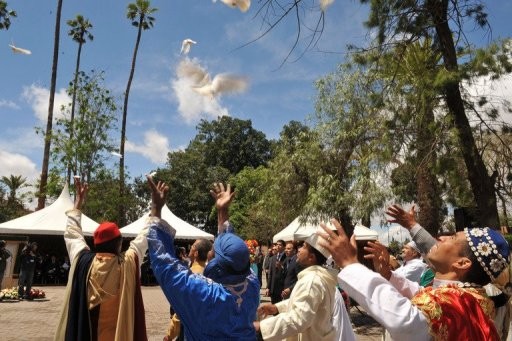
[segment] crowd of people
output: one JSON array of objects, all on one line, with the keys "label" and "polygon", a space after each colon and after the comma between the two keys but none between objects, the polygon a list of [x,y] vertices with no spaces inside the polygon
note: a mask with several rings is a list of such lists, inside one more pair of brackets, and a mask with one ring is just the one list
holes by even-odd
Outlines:
[{"label": "crowd of people", "polygon": [[[333,220],[336,232],[321,224],[322,232],[312,232],[299,243],[279,240],[266,254],[251,255],[245,242],[235,234],[229,219],[229,208],[234,196],[229,185],[215,184],[211,192],[217,213],[218,231],[214,244],[207,240],[197,239],[187,253],[175,246],[175,228],[160,217],[169,189],[163,182],[154,183],[148,175],[152,196],[151,213],[144,228],[125,251],[121,250],[121,235],[116,223],[103,222],[94,233],[94,249],[90,249],[85,242],[80,226],[81,208],[89,187],[75,179],[77,196],[74,209],[67,212],[68,225],[64,236],[71,266],[65,301],[55,340],[147,340],[139,267],[147,250],[152,271],[170,305],[171,313],[168,326],[161,326],[166,340],[356,340],[342,295],[342,290],[386,329],[385,340],[495,340],[506,339],[510,322],[500,311],[508,308],[508,296],[503,304],[494,298],[503,295],[496,284],[494,293],[486,288],[508,269],[509,247],[501,233],[489,228],[473,228],[435,239],[415,221],[414,207],[409,213],[398,206],[391,206],[386,212],[392,222],[399,223],[410,231],[413,241],[403,247],[401,267],[394,267],[388,249],[378,242],[367,242],[365,257],[373,262],[373,270],[359,263],[355,237],[349,238],[338,221]],[[261,278],[264,274],[267,280],[265,293],[270,299],[269,303],[260,302]],[[420,285],[425,276],[430,278],[424,286]],[[325,266],[329,259],[335,266]]]}]

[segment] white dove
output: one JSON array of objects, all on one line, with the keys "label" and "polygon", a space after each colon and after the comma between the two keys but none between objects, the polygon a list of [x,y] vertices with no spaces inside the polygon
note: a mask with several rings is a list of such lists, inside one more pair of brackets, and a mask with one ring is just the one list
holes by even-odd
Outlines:
[{"label": "white dove", "polygon": [[200,94],[204,96],[208,96],[212,98],[223,93],[237,93],[244,92],[248,86],[248,82],[246,78],[241,76],[231,75],[226,73],[222,73],[215,76],[212,81],[205,84],[201,86],[192,87],[193,90]]},{"label": "white dove", "polygon": [[119,153],[114,151],[109,152],[113,155],[118,157],[121,158],[123,157],[122,154]]},{"label": "white dove", "polygon": [[203,68],[189,59],[184,59],[178,64],[176,74],[177,72],[178,77],[183,78],[187,78],[191,80],[194,86],[199,87],[205,85],[210,82],[210,77],[207,71]]},{"label": "white dove", "polygon": [[182,41],[182,44],[180,54],[182,54],[187,55],[189,52],[191,48],[192,43],[193,44],[195,45],[197,42],[192,40],[188,38]]},{"label": "white dove", "polygon": [[[233,8],[239,7],[237,8],[239,8],[241,12],[245,12],[249,9],[251,2],[250,0],[220,0],[220,1],[229,6]],[[213,0],[213,2],[216,2],[218,0]]]},{"label": "white dove", "polygon": [[16,53],[17,53],[29,55],[31,54],[31,51],[29,50],[17,47],[15,45],[11,44],[9,44],[9,46],[15,54]]},{"label": "white dove", "polygon": [[323,12],[335,1],[333,0],[320,0],[320,7]]}]

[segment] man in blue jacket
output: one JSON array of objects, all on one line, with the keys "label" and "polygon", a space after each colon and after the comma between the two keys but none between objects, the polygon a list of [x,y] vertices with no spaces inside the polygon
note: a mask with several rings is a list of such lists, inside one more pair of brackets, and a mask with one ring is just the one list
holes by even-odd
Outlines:
[{"label": "man in blue jacket", "polygon": [[[228,220],[228,208],[234,196],[228,184],[226,190],[223,184],[216,183],[211,193],[214,198],[218,214],[218,236],[214,243],[215,257],[207,264],[203,275],[192,273],[189,268],[182,265],[175,255],[174,240],[176,231],[165,220],[153,219],[148,236],[149,254],[154,274],[169,302],[180,317],[186,340],[246,340],[255,341],[256,335],[253,324],[259,302],[260,285],[257,276],[250,271],[249,251],[244,241],[233,233],[233,229]],[[152,217],[161,218],[161,210],[164,205],[168,188],[159,191],[158,187],[152,184],[153,198],[158,197],[163,199],[158,201],[153,200]]]}]

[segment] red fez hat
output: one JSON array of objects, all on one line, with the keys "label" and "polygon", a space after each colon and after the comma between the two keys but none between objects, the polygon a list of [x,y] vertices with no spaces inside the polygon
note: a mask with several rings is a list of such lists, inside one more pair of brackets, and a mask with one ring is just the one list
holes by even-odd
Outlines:
[{"label": "red fez hat", "polygon": [[115,223],[109,222],[102,222],[97,228],[94,233],[94,244],[96,245],[104,243],[112,240],[120,236],[121,234],[119,228]]}]

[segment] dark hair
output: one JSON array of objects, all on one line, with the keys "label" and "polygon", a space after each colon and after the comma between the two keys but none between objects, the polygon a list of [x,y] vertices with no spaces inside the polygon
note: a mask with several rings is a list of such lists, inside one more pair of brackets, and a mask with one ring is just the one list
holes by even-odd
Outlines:
[{"label": "dark hair", "polygon": [[98,244],[95,244],[94,249],[95,252],[100,252],[118,254],[119,250],[119,246],[122,241],[122,236],[118,236],[118,237],[106,242]]},{"label": "dark hair", "polygon": [[284,240],[279,240],[275,243],[277,244],[275,245],[280,244],[284,247],[286,244]]},{"label": "dark hair", "polygon": [[212,249],[212,242],[206,239],[202,238],[197,240],[199,241],[195,244],[195,248],[198,252],[198,260],[202,261],[206,261],[207,259],[208,252]]},{"label": "dark hair", "polygon": [[4,240],[0,240],[0,247],[5,247],[6,245],[6,241]]},{"label": "dark hair", "polygon": [[461,281],[466,282],[474,283],[480,285],[486,285],[492,281],[488,274],[485,271],[478,260],[476,256],[471,249],[468,243],[466,243],[463,252],[463,256],[469,258],[472,264],[469,270],[461,280]]},{"label": "dark hair", "polygon": [[305,243],[307,244],[310,251],[315,255],[316,263],[318,265],[322,265],[326,263],[327,258],[319,251],[310,244],[309,243]]}]

